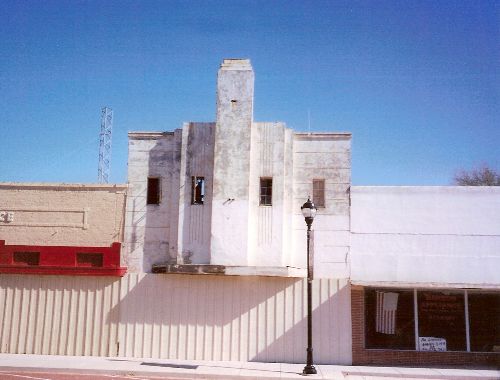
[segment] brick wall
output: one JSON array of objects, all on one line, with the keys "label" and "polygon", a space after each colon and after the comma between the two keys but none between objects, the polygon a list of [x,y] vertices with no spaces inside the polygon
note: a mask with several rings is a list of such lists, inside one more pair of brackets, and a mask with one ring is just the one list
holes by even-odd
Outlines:
[{"label": "brick wall", "polygon": [[375,365],[427,367],[443,367],[447,366],[456,367],[480,367],[497,368],[500,362],[500,353],[481,353],[459,352],[429,352],[402,350],[365,349],[365,342],[364,329],[365,321],[364,298],[364,287],[352,286],[351,291],[352,338],[352,345],[353,365]]}]

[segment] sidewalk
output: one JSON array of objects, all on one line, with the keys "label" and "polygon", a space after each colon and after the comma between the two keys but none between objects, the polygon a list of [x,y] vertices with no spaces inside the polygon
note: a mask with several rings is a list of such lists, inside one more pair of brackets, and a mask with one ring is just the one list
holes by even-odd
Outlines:
[{"label": "sidewalk", "polygon": [[130,376],[169,376],[177,378],[226,379],[301,379],[378,380],[409,379],[500,380],[500,371],[486,370],[445,369],[386,367],[342,366],[330,365],[316,365],[317,375],[304,376],[300,375],[305,364],[265,363],[254,362],[192,361],[186,361],[151,359],[90,357],[30,355],[0,354],[0,378],[2,372],[14,371],[86,374],[100,374]]}]

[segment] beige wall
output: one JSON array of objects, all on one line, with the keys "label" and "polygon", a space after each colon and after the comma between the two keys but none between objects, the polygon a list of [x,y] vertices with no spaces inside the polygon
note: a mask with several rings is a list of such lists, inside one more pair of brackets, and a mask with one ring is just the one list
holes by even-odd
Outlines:
[{"label": "beige wall", "polygon": [[5,218],[0,218],[0,240],[5,240],[6,244],[35,245],[55,245],[108,246],[115,242],[121,242],[123,238],[124,212],[127,185],[51,184],[31,183],[0,183],[0,212],[9,212],[13,217],[12,222],[7,222]]},{"label": "beige wall", "polygon": [[0,353],[91,356],[116,356],[118,351],[117,336],[119,316],[120,279],[115,277],[51,276],[21,275],[8,275],[2,274],[0,278]]},{"label": "beige wall", "polygon": [[[23,353],[100,356],[122,356],[142,358],[156,358],[304,363],[306,351],[306,280],[280,277],[141,274],[130,273],[121,278],[52,276],[4,275],[0,276],[0,353]],[[323,279],[313,281],[313,330],[315,363],[351,364],[350,288],[346,280]]]}]

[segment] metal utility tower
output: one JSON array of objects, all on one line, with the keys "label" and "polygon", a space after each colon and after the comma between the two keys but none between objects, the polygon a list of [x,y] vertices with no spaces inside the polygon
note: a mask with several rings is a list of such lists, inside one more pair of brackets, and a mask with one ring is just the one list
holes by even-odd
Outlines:
[{"label": "metal utility tower", "polygon": [[104,107],[102,108],[101,119],[100,141],[99,152],[98,177],[98,183],[108,183],[109,179],[110,169],[111,153],[112,131],[113,112],[111,108]]}]

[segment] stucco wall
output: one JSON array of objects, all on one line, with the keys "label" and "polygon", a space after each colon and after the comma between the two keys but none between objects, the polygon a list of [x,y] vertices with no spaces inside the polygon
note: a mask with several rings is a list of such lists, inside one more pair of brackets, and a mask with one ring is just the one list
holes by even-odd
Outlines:
[{"label": "stucco wall", "polygon": [[356,282],[399,282],[433,284],[456,284],[466,286],[491,287],[500,287],[500,188],[496,187],[362,187],[354,186],[351,190],[351,281]]},{"label": "stucco wall", "polygon": [[[129,134],[128,178],[129,188],[127,200],[124,247],[126,264],[131,272],[151,271],[152,264],[159,263],[164,263],[170,260],[176,261],[177,256],[178,222],[180,188],[179,181],[181,158],[182,129],[171,132],[160,133],[148,132],[134,132]],[[159,205],[147,205],[147,185],[148,177],[160,177],[160,201]]]},{"label": "stucco wall", "polygon": [[334,133],[316,134],[296,133],[294,137],[293,150],[293,227],[291,239],[293,243],[293,256],[292,261],[295,266],[306,267],[306,226],[300,207],[307,200],[307,196],[312,195],[313,185],[313,179],[325,179],[325,208],[319,208],[312,226],[314,233],[314,273],[316,277],[339,278],[347,278],[349,274],[350,217],[349,202],[349,192],[351,180],[351,135],[347,133]]},{"label": "stucco wall", "polygon": [[[230,59],[223,62],[218,72],[217,89],[217,119],[215,123],[185,123],[182,130],[171,132],[129,132],[129,175],[130,189],[127,207],[126,234],[127,263],[131,272],[150,272],[153,264],[207,264],[233,266],[286,267],[306,268],[306,229],[300,207],[312,193],[313,179],[324,179],[326,207],[320,209],[313,227],[315,231],[315,277],[347,278],[349,273],[349,190],[351,178],[351,133],[295,133],[282,122],[253,122],[253,98],[254,74],[249,60]],[[147,176],[161,176],[162,200],[159,205],[146,205]],[[203,205],[191,205],[191,176],[203,176],[205,180],[205,200]],[[272,178],[272,205],[260,205],[260,178]]]},{"label": "stucco wall", "polygon": [[5,240],[6,244],[35,245],[57,245],[108,246],[115,242],[121,242],[123,238],[124,212],[127,185],[58,184],[28,183],[0,183],[0,211],[6,211],[13,214],[13,222],[0,221],[0,240]]},{"label": "stucco wall", "polygon": [[248,265],[248,240],[250,154],[251,146],[251,132],[253,117],[254,74],[249,60],[224,60],[218,72],[217,89],[217,117],[215,131],[212,213],[210,249],[212,263],[222,265]]}]

